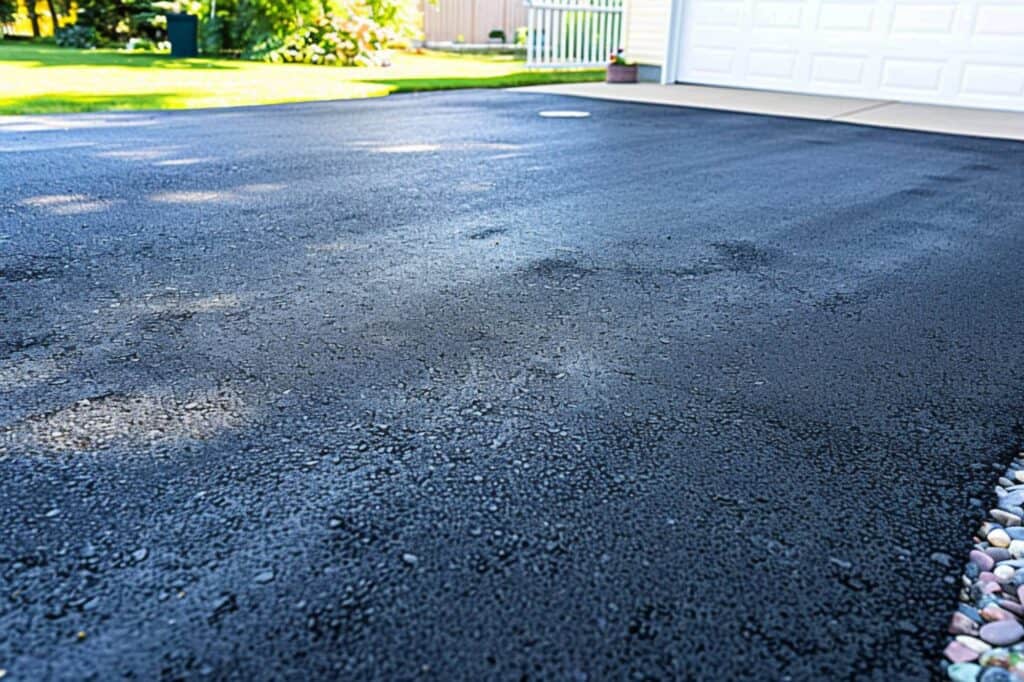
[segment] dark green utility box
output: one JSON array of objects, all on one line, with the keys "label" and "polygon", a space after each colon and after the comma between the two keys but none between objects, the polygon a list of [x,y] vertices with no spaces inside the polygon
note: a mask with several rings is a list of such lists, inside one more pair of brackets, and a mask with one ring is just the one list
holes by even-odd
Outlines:
[{"label": "dark green utility box", "polygon": [[171,56],[177,58],[190,58],[198,56],[198,21],[196,16],[182,13],[171,13],[166,15],[168,40],[171,44]]}]

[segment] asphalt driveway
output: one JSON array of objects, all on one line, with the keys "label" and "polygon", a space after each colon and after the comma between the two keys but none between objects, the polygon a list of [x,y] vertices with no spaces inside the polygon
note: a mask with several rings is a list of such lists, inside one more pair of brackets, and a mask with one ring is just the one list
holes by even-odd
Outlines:
[{"label": "asphalt driveway", "polygon": [[[726,113],[505,93],[465,92],[237,110],[0,120],[0,664],[11,681],[63,678],[409,679],[924,678],[935,673],[970,539],[1000,469],[1021,445],[1024,394],[1024,144]],[[540,109],[588,109],[587,119],[541,119]]]}]

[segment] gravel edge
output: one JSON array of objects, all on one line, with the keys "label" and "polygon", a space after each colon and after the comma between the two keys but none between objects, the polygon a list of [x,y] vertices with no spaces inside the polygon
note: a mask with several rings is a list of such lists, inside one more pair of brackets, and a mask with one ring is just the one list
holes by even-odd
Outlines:
[{"label": "gravel edge", "polygon": [[946,672],[949,679],[959,682],[1024,682],[1024,452],[1020,452],[997,482],[995,489],[997,502],[973,537],[974,543],[962,576],[958,608],[952,616],[948,630],[952,636],[944,650]]}]

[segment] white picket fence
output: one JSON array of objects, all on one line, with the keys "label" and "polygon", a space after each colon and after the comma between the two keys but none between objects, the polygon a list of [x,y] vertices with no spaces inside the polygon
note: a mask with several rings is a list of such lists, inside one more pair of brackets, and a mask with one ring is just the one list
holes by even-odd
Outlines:
[{"label": "white picket fence", "polygon": [[528,11],[527,66],[533,68],[573,68],[601,66],[607,63],[610,54],[621,45],[623,22],[623,0],[525,0]]}]

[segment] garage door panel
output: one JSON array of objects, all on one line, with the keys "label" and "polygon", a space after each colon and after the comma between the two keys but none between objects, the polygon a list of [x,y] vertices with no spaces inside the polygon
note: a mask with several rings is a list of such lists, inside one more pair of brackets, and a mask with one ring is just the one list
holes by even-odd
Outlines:
[{"label": "garage door panel", "polygon": [[875,8],[874,3],[849,3],[838,0],[827,0],[822,2],[817,17],[817,29],[826,32],[831,31],[865,33],[870,32],[875,24]]},{"label": "garage door panel", "polygon": [[719,76],[727,78],[732,74],[737,59],[736,50],[727,48],[721,49],[710,47],[696,47],[691,50],[691,68],[694,74],[703,74],[709,77]]},{"label": "garage door panel", "polygon": [[965,65],[963,69],[962,90],[967,94],[983,97],[1024,97],[1024,68],[1012,69],[998,64],[994,65],[973,63]]},{"label": "garage door panel", "polygon": [[682,43],[677,81],[722,85],[1008,109],[1024,111],[1024,0],[684,0]]},{"label": "garage door panel", "polygon": [[957,15],[957,5],[946,4],[905,4],[894,7],[891,20],[890,34],[897,37],[911,38],[917,36],[931,38],[936,35],[947,36],[952,35]]},{"label": "garage door panel", "polygon": [[738,29],[742,28],[746,11],[745,4],[742,0],[729,2],[725,1],[708,0],[694,6],[693,22],[702,29],[712,29],[733,28]]},{"label": "garage door panel", "polygon": [[810,79],[811,83],[826,87],[832,87],[855,86],[864,80],[867,58],[861,55],[840,55],[821,54],[812,56]]},{"label": "garage door panel", "polygon": [[754,29],[765,28],[776,30],[800,30],[804,20],[804,10],[803,3],[798,0],[787,2],[757,2],[754,12],[752,24]]},{"label": "garage door panel", "polygon": [[975,23],[973,34],[977,36],[1024,36],[1024,7],[1019,4],[1014,5],[981,3],[977,8]]},{"label": "garage door panel", "polygon": [[748,67],[747,74],[752,77],[759,78],[780,79],[791,80],[797,77],[797,62],[800,56],[798,51],[750,50],[748,54]]}]

